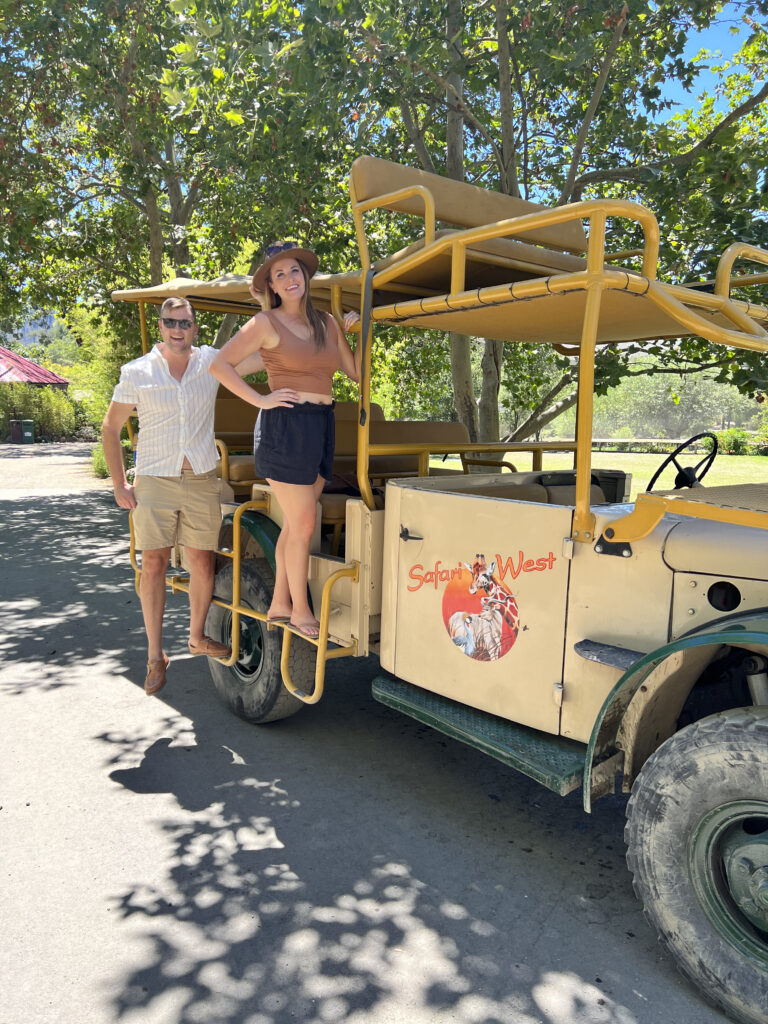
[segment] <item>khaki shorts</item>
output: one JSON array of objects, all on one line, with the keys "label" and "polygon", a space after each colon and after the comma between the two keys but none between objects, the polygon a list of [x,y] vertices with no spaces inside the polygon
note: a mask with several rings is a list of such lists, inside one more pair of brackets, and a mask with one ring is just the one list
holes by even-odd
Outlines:
[{"label": "khaki shorts", "polygon": [[217,547],[221,518],[220,502],[221,482],[214,469],[207,473],[196,475],[190,470],[184,470],[180,477],[137,476],[134,491],[138,506],[132,511],[136,548],[142,551],[172,547],[178,544],[201,550],[213,550]]}]

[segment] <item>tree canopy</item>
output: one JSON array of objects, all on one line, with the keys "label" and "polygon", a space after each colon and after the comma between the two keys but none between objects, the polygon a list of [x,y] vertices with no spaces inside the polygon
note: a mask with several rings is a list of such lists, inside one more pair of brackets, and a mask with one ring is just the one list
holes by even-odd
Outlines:
[{"label": "tree canopy", "polygon": [[[328,269],[343,270],[357,263],[346,190],[347,168],[357,154],[379,155],[551,205],[601,195],[633,198],[653,208],[662,226],[661,276],[674,282],[711,275],[719,255],[734,238],[767,247],[767,100],[767,1],[648,0],[519,3],[502,0],[472,2],[313,0],[299,7],[277,0],[110,0],[106,3],[54,1],[42,7],[27,0],[0,0],[0,188],[4,194],[0,222],[0,317],[5,321],[33,310],[65,315],[77,304],[102,311],[122,337],[126,313],[107,303],[108,291],[181,274],[203,277],[248,269],[267,241],[284,236],[310,241]],[[497,429],[500,398],[518,432],[540,427],[573,401],[573,370],[567,360],[485,342],[482,356],[472,359],[472,345],[452,338],[453,403],[475,432],[488,437]],[[768,388],[758,357],[715,354],[700,342],[659,347],[653,368],[708,365],[747,392]],[[728,16],[742,30],[740,50],[732,61],[687,53],[689,33]],[[701,66],[719,68],[718,88],[689,110],[674,109],[664,87],[670,79],[694,88]],[[445,345],[413,341],[406,333],[381,357],[400,367],[445,362]],[[598,389],[605,390],[628,372],[632,347],[606,350],[598,364]],[[406,222],[378,226],[383,249],[408,241],[411,226]],[[409,375],[392,371],[393,404],[404,407]],[[615,224],[615,248],[630,248],[638,241],[630,228]]]}]

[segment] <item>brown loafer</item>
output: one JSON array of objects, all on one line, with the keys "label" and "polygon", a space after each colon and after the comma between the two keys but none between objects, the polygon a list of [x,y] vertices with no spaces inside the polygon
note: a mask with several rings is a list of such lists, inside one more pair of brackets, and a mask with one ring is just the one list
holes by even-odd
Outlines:
[{"label": "brown loafer", "polygon": [[189,651],[194,656],[203,655],[214,658],[227,658],[231,656],[231,647],[225,644],[212,639],[204,635],[198,643],[188,642]]},{"label": "brown loafer", "polygon": [[147,673],[144,685],[146,695],[153,695],[159,692],[163,688],[166,683],[166,674],[170,659],[164,652],[162,659],[152,660],[148,661],[147,666]]}]

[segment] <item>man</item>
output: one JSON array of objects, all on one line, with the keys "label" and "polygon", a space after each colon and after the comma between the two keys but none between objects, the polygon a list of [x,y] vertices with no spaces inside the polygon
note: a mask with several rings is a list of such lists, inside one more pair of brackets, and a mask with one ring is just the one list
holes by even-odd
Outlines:
[{"label": "man", "polygon": [[[220,482],[216,474],[217,454],[214,439],[214,411],[218,382],[207,370],[218,351],[210,346],[193,346],[199,330],[192,307],[185,298],[167,298],[160,308],[159,329],[162,340],[149,353],[124,365],[102,426],[102,443],[118,506],[133,510],[136,546],[142,552],[140,597],[148,646],[148,664],[144,692],[155,695],[165,684],[169,659],[163,650],[162,634],[166,589],[166,574],[172,548],[177,542],[184,546],[189,574],[190,623],[189,648],[191,654],[221,658],[230,657],[231,648],[204,635],[204,623],[213,593],[214,557],[220,526]],[[140,427],[134,486],[126,482],[120,440],[121,431],[134,408],[138,411]],[[237,365],[238,372],[245,374],[264,368],[259,356]]]}]

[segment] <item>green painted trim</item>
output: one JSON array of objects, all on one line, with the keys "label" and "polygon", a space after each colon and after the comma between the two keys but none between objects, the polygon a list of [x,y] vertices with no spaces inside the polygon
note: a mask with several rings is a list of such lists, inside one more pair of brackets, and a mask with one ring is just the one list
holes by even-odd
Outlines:
[{"label": "green painted trim", "polygon": [[[274,572],[276,571],[275,558],[275,549],[280,533],[280,529],[277,524],[261,512],[257,510],[248,510],[241,517],[241,527],[247,531],[261,546],[268,562]],[[227,513],[223,518],[222,523],[232,525],[234,513]]]},{"label": "green painted trim", "polygon": [[579,787],[583,775],[585,744],[535,730],[467,706],[393,677],[379,676],[372,681],[372,693],[376,700],[498,760],[560,795],[564,795]]},{"label": "green painted trim", "polygon": [[[589,813],[591,809],[591,773],[596,745],[602,722],[620,696],[624,696],[626,690],[631,690],[632,696],[652,670],[673,654],[683,650],[707,646],[727,644],[738,646],[745,644],[768,646],[768,609],[763,608],[732,615],[703,625],[674,641],[646,654],[622,675],[606,698],[594,724],[588,745],[584,770],[584,808]],[[617,717],[615,737],[622,720]]]}]

